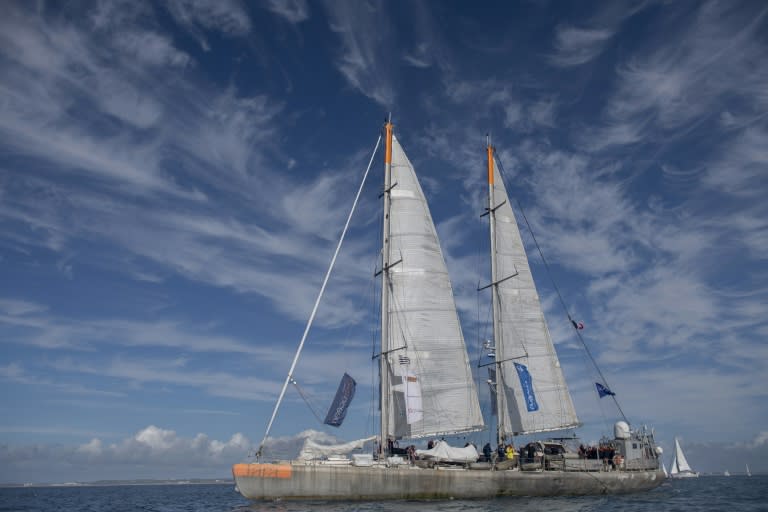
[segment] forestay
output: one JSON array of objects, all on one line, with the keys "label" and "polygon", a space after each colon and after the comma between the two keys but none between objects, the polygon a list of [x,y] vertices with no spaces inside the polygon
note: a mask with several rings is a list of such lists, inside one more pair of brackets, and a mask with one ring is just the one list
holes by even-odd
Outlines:
[{"label": "forestay", "polygon": [[496,345],[500,359],[501,381],[505,396],[502,423],[506,434],[517,434],[559,430],[578,426],[579,422],[546,323],[516,220],[495,157],[493,161],[495,213],[496,259],[496,275],[498,298]]},{"label": "forestay", "polygon": [[384,258],[389,265],[388,339],[384,343],[389,372],[390,411],[389,431],[398,438],[413,438],[473,431],[483,428],[483,421],[447,270],[429,209],[413,168],[397,139],[393,136],[392,147],[389,255]]}]

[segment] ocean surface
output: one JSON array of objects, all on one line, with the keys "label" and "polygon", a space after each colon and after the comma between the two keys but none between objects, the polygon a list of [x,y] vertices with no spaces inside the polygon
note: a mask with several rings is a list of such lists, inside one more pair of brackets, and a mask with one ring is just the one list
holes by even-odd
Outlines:
[{"label": "ocean surface", "polygon": [[669,481],[651,492],[619,496],[544,498],[512,498],[481,500],[365,502],[271,502],[251,503],[240,496],[231,484],[112,485],[108,486],[32,487],[0,489],[0,512],[38,511],[43,512],[134,511],[151,512],[210,511],[243,512],[359,512],[526,512],[530,511],[555,512],[607,512],[611,511],[642,512],[732,511],[737,512],[768,511],[768,476],[709,476],[696,479]]}]

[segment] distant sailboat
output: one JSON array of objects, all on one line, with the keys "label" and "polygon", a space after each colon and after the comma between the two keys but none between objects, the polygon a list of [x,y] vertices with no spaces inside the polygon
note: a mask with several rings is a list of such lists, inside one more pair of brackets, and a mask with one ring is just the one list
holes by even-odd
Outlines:
[{"label": "distant sailboat", "polygon": [[666,478],[669,478],[669,473],[663,461],[662,462],[662,469]]},{"label": "distant sailboat", "polygon": [[730,476],[731,476],[730,472],[727,470],[725,470],[723,474],[723,476],[729,477]]},{"label": "distant sailboat", "polygon": [[751,472],[748,464],[745,465],[746,472],[746,476],[751,477]]},{"label": "distant sailboat", "polygon": [[675,438],[675,452],[670,472],[670,478],[681,478],[698,477],[699,475],[697,472],[693,471],[688,463],[677,438]]}]

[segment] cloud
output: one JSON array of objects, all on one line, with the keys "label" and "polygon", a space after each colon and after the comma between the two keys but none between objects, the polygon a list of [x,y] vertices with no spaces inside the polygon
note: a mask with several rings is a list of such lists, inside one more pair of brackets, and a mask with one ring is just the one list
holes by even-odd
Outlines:
[{"label": "cloud", "polygon": [[340,36],[342,47],[341,54],[336,63],[337,68],[353,88],[385,107],[391,107],[395,100],[394,88],[389,78],[394,71],[392,60],[387,57],[388,48],[387,43],[390,37],[387,26],[382,18],[386,17],[386,11],[380,3],[329,0],[325,4],[331,30]]},{"label": "cloud", "polygon": [[53,481],[92,481],[114,479],[132,479],[167,478],[169,474],[179,474],[182,478],[225,478],[232,463],[245,457],[252,443],[242,433],[235,433],[227,440],[216,440],[203,433],[199,433],[192,437],[179,436],[176,431],[150,425],[115,443],[108,443],[96,437],[86,443],[78,445],[28,445],[16,446],[0,445],[0,458],[3,468],[0,472],[0,479],[4,482],[40,482],[39,468],[36,476],[32,469],[35,461],[47,460],[50,468],[46,474]]},{"label": "cloud", "polygon": [[[122,10],[98,12],[97,30],[46,21],[22,10],[12,10],[4,35],[10,44],[3,46],[10,63],[0,82],[8,93],[0,123],[4,149],[20,156],[20,165],[40,164],[40,173],[9,173],[3,187],[13,198],[0,204],[0,222],[7,226],[18,251],[42,247],[65,254],[60,268],[72,277],[80,264],[122,270],[138,279],[158,281],[164,275],[180,274],[191,280],[261,295],[291,317],[304,320],[319,286],[319,276],[348,205],[339,201],[354,184],[349,178],[367,155],[354,155],[342,170],[318,173],[315,181],[298,184],[291,182],[296,173],[272,172],[271,158],[281,129],[278,117],[285,106],[263,94],[241,95],[233,86],[221,91],[198,79],[182,77],[184,56],[174,49],[170,38],[157,38],[134,21],[153,12],[139,12],[127,17],[120,31],[113,28]],[[329,292],[337,306],[320,320],[329,326],[360,318],[354,297],[359,291],[345,278]],[[359,244],[350,239],[342,256],[354,271],[360,271]],[[207,12],[206,3],[192,3],[185,15],[193,21]],[[162,79],[155,79],[157,65],[170,65]],[[158,60],[137,59],[137,54],[146,55],[146,44]],[[80,243],[94,243],[98,250],[76,251]],[[81,115],[71,116],[71,104],[76,101]],[[115,31],[115,37],[104,39],[107,30]],[[106,44],[111,53],[99,50]]]},{"label": "cloud", "polygon": [[309,8],[306,0],[267,0],[267,8],[274,13],[291,23],[296,24],[306,20],[309,18]]},{"label": "cloud", "polygon": [[403,60],[410,65],[417,68],[426,68],[431,67],[431,50],[428,43],[421,43],[416,46],[415,51],[407,53],[403,56]]},{"label": "cloud", "polygon": [[557,66],[566,67],[577,66],[589,62],[602,53],[604,46],[613,35],[613,31],[608,29],[593,29],[581,28],[568,25],[562,25],[556,28],[555,45],[556,53],[550,57],[550,61]]},{"label": "cloud", "polygon": [[752,443],[752,447],[757,447],[762,446],[768,444],[768,431],[760,431],[755,438]]},{"label": "cloud", "polygon": [[191,57],[186,53],[175,48],[170,38],[164,36],[155,32],[134,30],[119,32],[114,35],[114,43],[124,51],[126,55],[130,55],[145,64],[160,67],[166,66],[179,67],[187,67],[192,61]]},{"label": "cloud", "polygon": [[762,195],[763,191],[760,186],[768,173],[768,130],[755,126],[746,128],[733,136],[730,141],[725,143],[717,158],[711,163],[705,164],[704,184],[716,190],[737,196],[751,196]]},{"label": "cloud", "polygon": [[68,359],[63,359],[52,363],[51,367],[62,373],[103,376],[127,381],[139,384],[168,384],[199,389],[214,397],[225,397],[243,400],[265,401],[272,402],[278,394],[279,384],[275,381],[262,378],[245,377],[231,373],[186,369],[174,360],[163,360],[156,358],[149,363],[144,359],[115,358],[110,361],[87,363],[74,362]]},{"label": "cloud", "polygon": [[681,21],[671,15],[658,29],[658,37],[617,68],[618,86],[604,109],[605,122],[592,133],[587,133],[581,138],[597,152],[611,146],[623,146],[649,142],[649,137],[654,137],[653,142],[670,143],[686,135],[685,129],[696,129],[698,123],[707,123],[713,111],[719,112],[724,104],[740,104],[746,118],[765,110],[766,96],[763,84],[768,77],[768,65],[760,57],[766,50],[757,35],[768,10],[763,9],[758,12],[744,4],[740,5],[714,1],[701,4],[693,16],[685,16]]},{"label": "cloud", "polygon": [[[253,453],[254,446],[249,438],[238,432],[223,440],[214,439],[204,433],[186,436],[180,435],[177,431],[153,425],[149,425],[124,438],[111,443],[96,436],[84,443],[71,445],[29,445],[11,446],[0,443],[0,482],[29,482],[42,483],[40,475],[44,474],[46,482],[84,482],[117,479],[164,479],[171,475],[181,478],[230,478],[230,465]],[[268,438],[265,444],[266,456],[284,460],[295,458],[304,442],[308,438],[321,444],[331,444],[340,442],[335,436],[314,430],[306,430],[295,435]],[[47,473],[42,473],[39,467],[39,460],[46,460]]]},{"label": "cloud", "polygon": [[252,24],[250,18],[244,5],[238,0],[172,0],[165,4],[166,7],[178,24],[185,28],[196,38],[203,49],[209,51],[210,45],[205,34],[205,30],[214,30],[228,36],[235,37],[244,36],[250,32]]},{"label": "cloud", "polygon": [[0,312],[10,316],[23,316],[42,312],[46,310],[46,306],[39,304],[23,300],[0,298]]}]

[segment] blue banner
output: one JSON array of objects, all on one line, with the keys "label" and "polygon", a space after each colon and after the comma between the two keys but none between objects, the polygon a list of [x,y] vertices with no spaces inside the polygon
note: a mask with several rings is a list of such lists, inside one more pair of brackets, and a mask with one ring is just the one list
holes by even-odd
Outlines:
[{"label": "blue banner", "polygon": [[608,387],[605,386],[600,383],[595,383],[599,397],[600,398],[602,398],[606,396],[615,396],[615,393],[611,391]]},{"label": "blue banner", "polygon": [[513,363],[518,374],[521,385],[523,395],[525,399],[527,412],[539,411],[539,406],[536,400],[531,376],[526,366],[518,363]]},{"label": "blue banner", "polygon": [[356,387],[356,382],[352,377],[345,373],[342,378],[335,397],[324,421],[325,424],[332,426],[339,427],[342,423],[345,417],[348,408],[354,396]]}]

